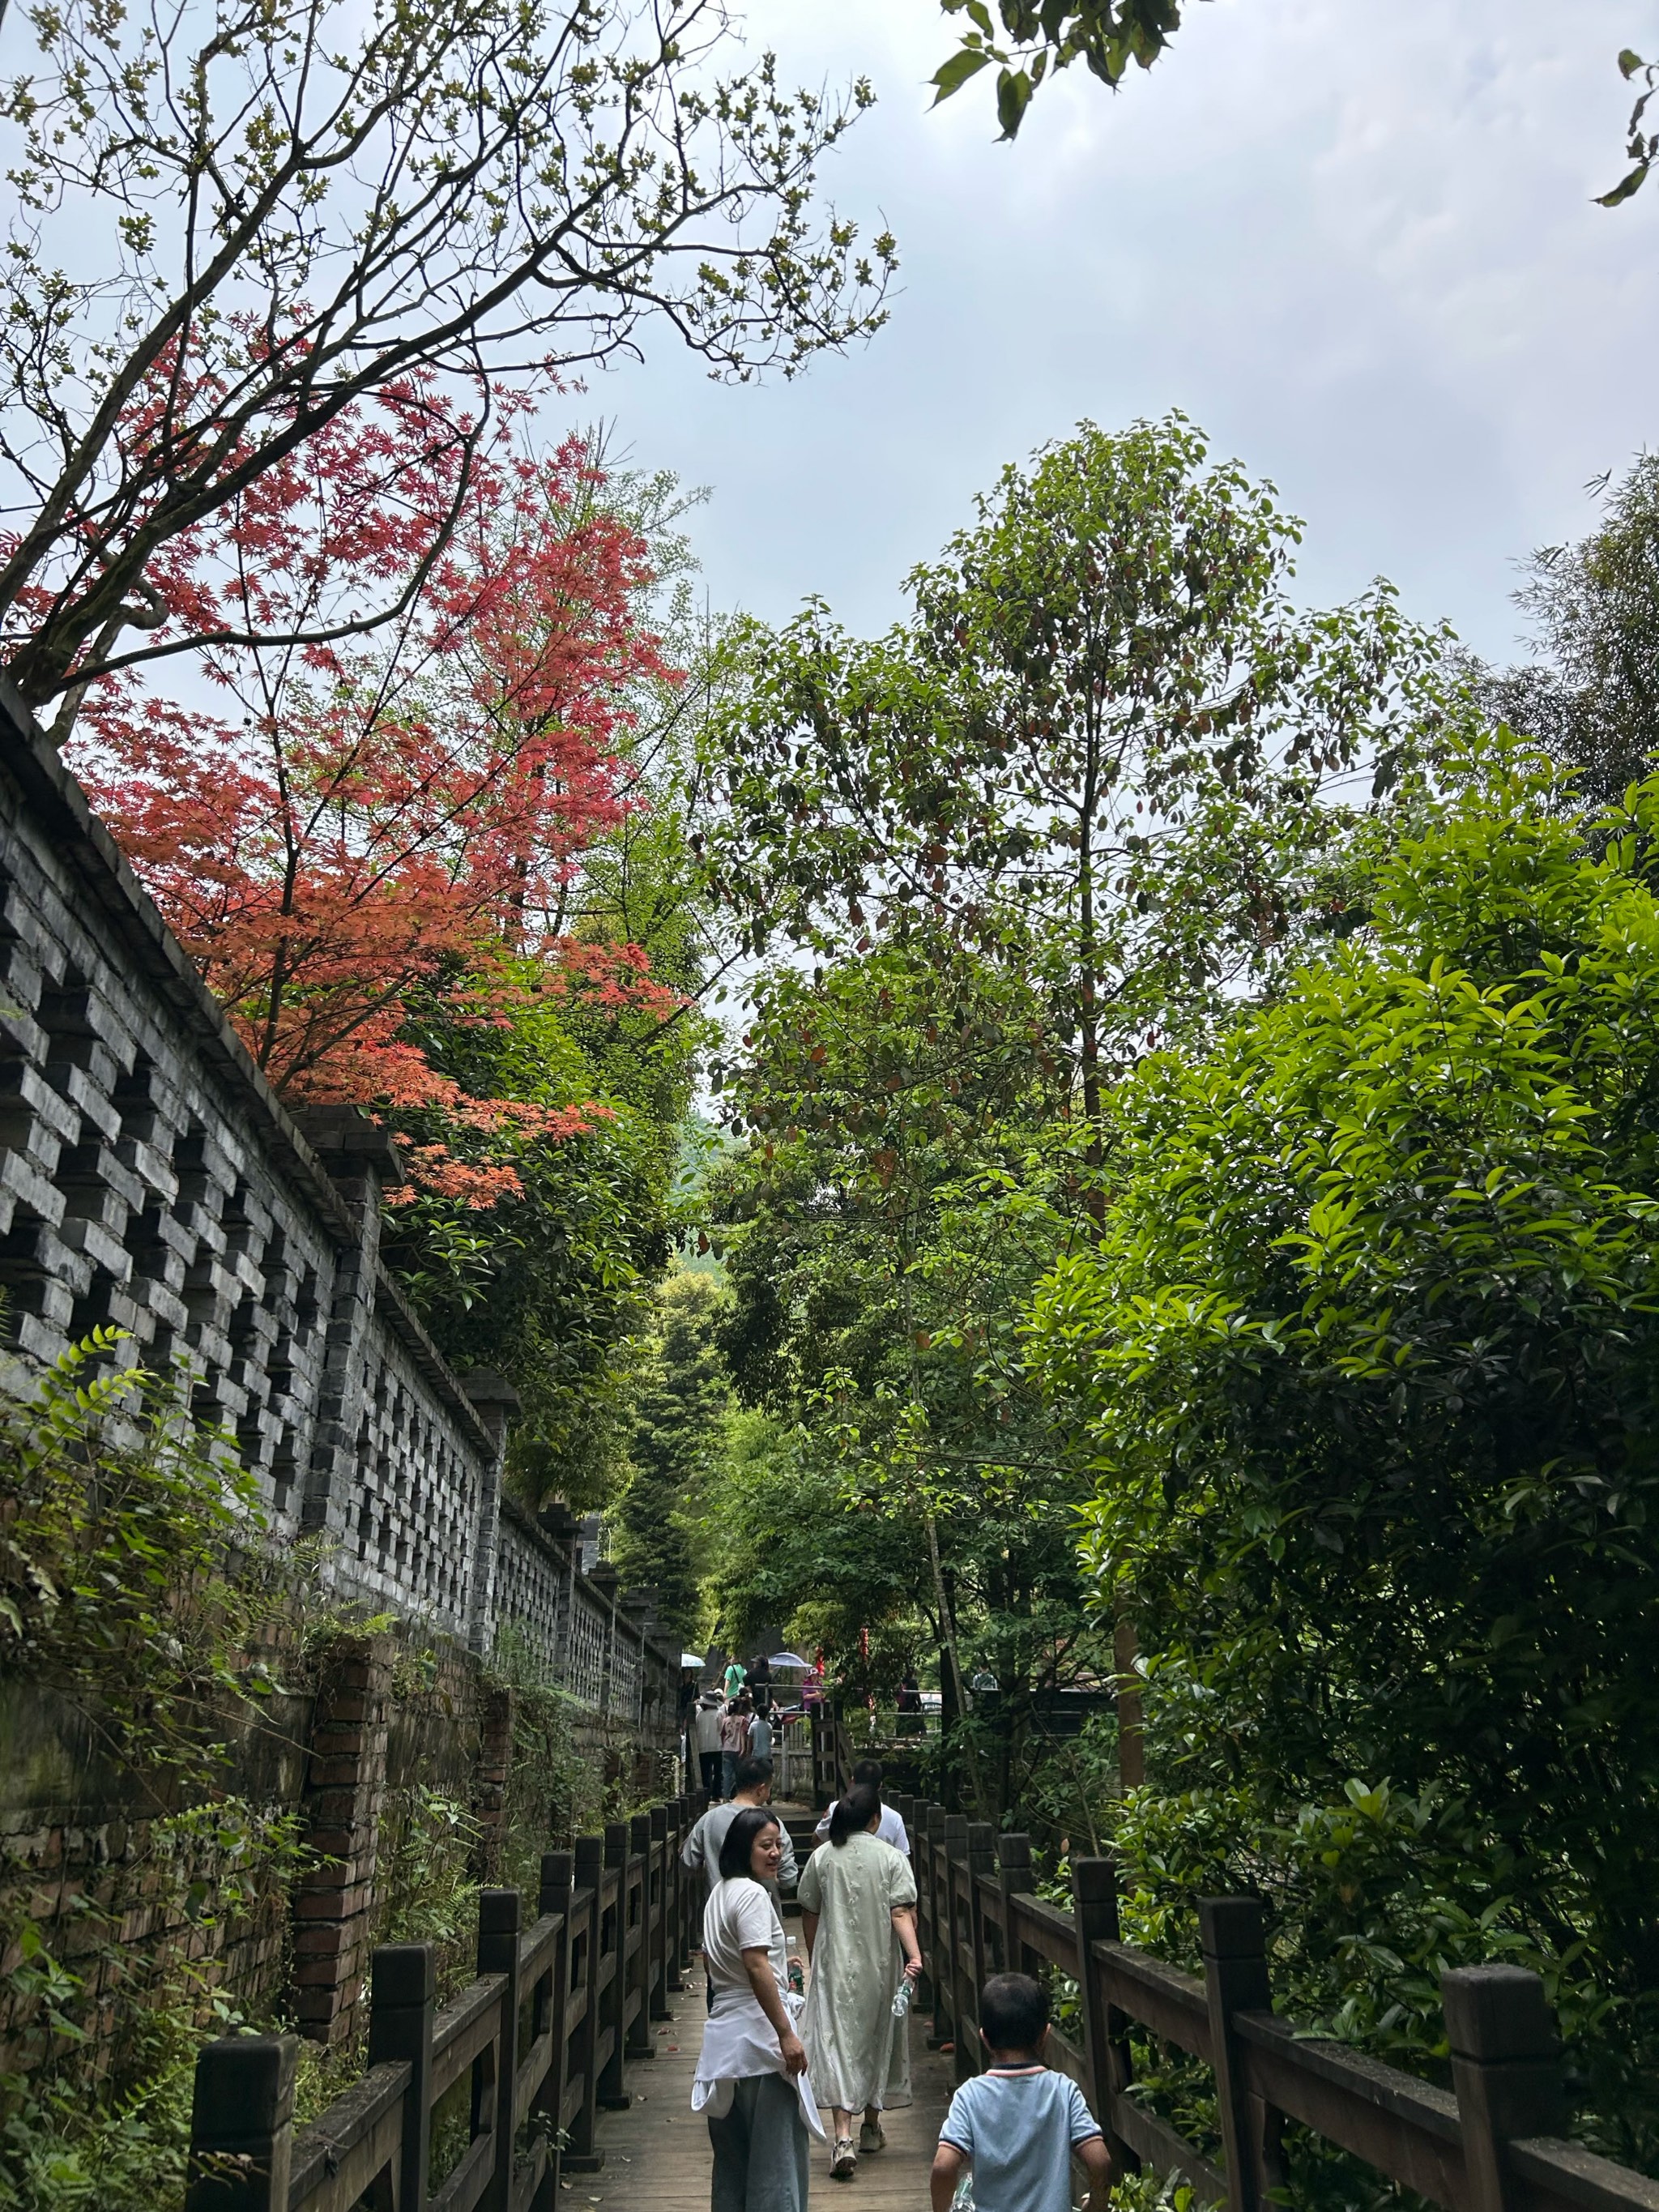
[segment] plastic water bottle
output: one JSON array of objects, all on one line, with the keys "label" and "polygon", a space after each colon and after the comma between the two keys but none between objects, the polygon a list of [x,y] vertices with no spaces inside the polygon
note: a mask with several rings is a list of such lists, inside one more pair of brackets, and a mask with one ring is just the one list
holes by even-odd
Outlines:
[{"label": "plastic water bottle", "polygon": [[907,2016],[912,2003],[915,1984],[913,1979],[908,1975],[902,1978],[894,1997],[891,2008],[892,2017],[896,2020],[902,2020]]}]

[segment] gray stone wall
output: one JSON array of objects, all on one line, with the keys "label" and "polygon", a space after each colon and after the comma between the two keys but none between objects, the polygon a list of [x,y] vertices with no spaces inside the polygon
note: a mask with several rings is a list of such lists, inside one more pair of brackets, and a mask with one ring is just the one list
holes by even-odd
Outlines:
[{"label": "gray stone wall", "polygon": [[355,1109],[326,1109],[296,1121],[271,1092],[52,748],[0,678],[0,1276],[10,1339],[27,1358],[46,1363],[102,1324],[126,1332],[121,1357],[185,1374],[197,1415],[225,1429],[258,1481],[277,1538],[319,1537],[324,1572],[339,1593],[410,1616],[489,1656],[504,1627],[581,1702],[672,1738],[678,1651],[653,1632],[647,1611],[570,1567],[574,1528],[560,1534],[501,1506],[500,1473],[511,1393],[489,1375],[455,1376],[425,1334],[380,1260],[380,1191],[398,1170],[389,1140]]}]

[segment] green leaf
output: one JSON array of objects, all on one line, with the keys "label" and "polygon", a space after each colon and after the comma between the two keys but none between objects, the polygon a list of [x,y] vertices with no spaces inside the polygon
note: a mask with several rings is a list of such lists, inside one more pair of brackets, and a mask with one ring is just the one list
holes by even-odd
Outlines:
[{"label": "green leaf", "polygon": [[1618,64],[1623,76],[1628,81],[1647,66],[1642,57],[1631,49],[1626,48],[1620,52]]},{"label": "green leaf", "polygon": [[1608,208],[1614,208],[1629,200],[1641,189],[1648,176],[1651,165],[1650,161],[1644,160],[1612,191],[1604,195],[1597,196],[1595,204]]},{"label": "green leaf", "polygon": [[997,108],[1004,139],[1011,141],[1016,137],[1034,89],[1030,77],[1024,70],[1013,71],[1005,68],[1000,74],[997,85]]},{"label": "green leaf", "polygon": [[993,58],[991,54],[981,49],[964,46],[945,62],[930,82],[937,88],[934,106],[951,96],[988,65]]}]

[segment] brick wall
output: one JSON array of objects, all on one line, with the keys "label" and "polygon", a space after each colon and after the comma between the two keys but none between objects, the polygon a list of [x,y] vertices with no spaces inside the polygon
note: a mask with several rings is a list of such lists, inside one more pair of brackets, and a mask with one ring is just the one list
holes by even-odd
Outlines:
[{"label": "brick wall", "polygon": [[[0,1279],[12,1342],[25,1361],[49,1361],[100,1324],[125,1331],[122,1358],[183,1369],[199,1418],[234,1435],[237,1455],[256,1475],[277,1540],[315,1536],[332,1596],[399,1615],[482,1661],[505,1645],[590,1709],[595,1744],[615,1745],[618,1731],[657,1754],[672,1745],[678,1650],[654,1628],[647,1605],[580,1571],[568,1516],[533,1518],[502,1500],[500,1478],[513,1395],[495,1376],[452,1371],[380,1261],[381,1192],[400,1172],[394,1148],[367,1116],[348,1108],[292,1116],[264,1083],[58,758],[0,678]],[[82,1901],[131,1899],[125,1935],[134,1948],[167,1933],[175,1957],[209,1953],[225,1937],[179,1916],[152,1854],[143,1778],[105,1773],[85,1722],[0,1682],[0,1907],[27,1907],[66,1951],[101,1944]],[[315,2033],[349,2033],[361,1966],[380,1801],[398,1731],[380,1679],[386,1656],[367,1648],[319,1690],[319,1710],[294,1712],[282,1756],[248,1740],[234,1749],[228,1785],[259,1803],[301,1810],[337,1865],[301,1893],[294,1941],[300,2002]],[[465,1767],[482,1817],[499,1813],[510,1716],[467,1692],[441,1762]],[[284,1970],[289,1939],[285,1901],[234,1931],[238,1958],[222,1962],[251,1996]]]}]

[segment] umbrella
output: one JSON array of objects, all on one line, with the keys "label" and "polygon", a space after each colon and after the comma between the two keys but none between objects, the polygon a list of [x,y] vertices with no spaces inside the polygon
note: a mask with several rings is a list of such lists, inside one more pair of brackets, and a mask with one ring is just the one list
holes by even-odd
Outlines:
[{"label": "umbrella", "polygon": [[693,1652],[683,1651],[680,1663],[683,1668],[701,1668],[705,1662],[702,1656]]},{"label": "umbrella", "polygon": [[796,1670],[804,1673],[813,1672],[812,1662],[788,1651],[771,1655],[766,1664],[772,1669]]}]

